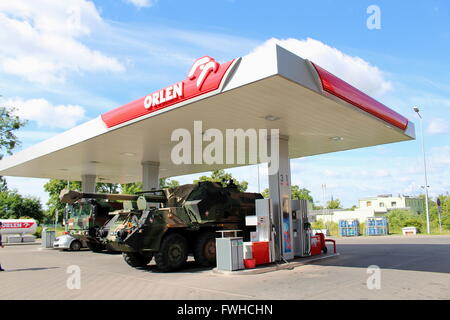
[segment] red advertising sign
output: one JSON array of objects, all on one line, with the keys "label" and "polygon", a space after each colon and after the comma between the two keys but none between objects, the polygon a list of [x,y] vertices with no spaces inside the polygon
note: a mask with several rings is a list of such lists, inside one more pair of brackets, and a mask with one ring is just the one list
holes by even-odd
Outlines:
[{"label": "red advertising sign", "polygon": [[2,222],[2,228],[5,229],[27,229],[31,228],[34,224],[34,222]]},{"label": "red advertising sign", "polygon": [[188,73],[187,79],[157,91],[139,99],[101,115],[103,121],[109,129],[110,128],[155,112],[176,104],[219,89],[222,82],[227,71],[235,60],[227,62],[221,65],[209,56],[205,56],[196,60]]},{"label": "red advertising sign", "polygon": [[359,108],[403,130],[406,130],[408,123],[408,119],[387,107],[344,81],[340,79],[321,67],[313,63],[314,66],[320,78],[324,91],[325,91]]}]

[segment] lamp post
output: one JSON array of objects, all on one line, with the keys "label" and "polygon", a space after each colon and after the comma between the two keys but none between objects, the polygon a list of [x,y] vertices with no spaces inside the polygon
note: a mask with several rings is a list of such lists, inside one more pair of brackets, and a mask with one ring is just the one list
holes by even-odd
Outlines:
[{"label": "lamp post", "polygon": [[425,187],[424,185],[425,193],[425,200],[427,227],[427,233],[429,234],[431,233],[430,224],[429,208],[428,201],[428,187],[429,189],[428,182],[427,173],[426,158],[425,149],[424,134],[423,123],[423,119],[420,113],[420,109],[417,107],[413,107],[413,109],[417,114],[419,116],[420,120],[422,139],[422,145],[423,161],[424,171]]}]

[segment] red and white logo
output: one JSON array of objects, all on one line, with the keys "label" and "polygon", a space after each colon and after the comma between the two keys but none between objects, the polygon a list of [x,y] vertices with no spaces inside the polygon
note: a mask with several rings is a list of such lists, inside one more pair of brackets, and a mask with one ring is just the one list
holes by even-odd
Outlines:
[{"label": "red and white logo", "polygon": [[188,79],[192,80],[197,79],[196,84],[198,90],[201,90],[203,84],[208,76],[212,72],[216,73],[218,70],[220,65],[212,57],[206,56],[195,61],[188,75]]},{"label": "red and white logo", "polygon": [[110,128],[160,110],[176,104],[196,97],[209,92],[219,91],[222,83],[228,70],[235,60],[220,64],[209,56],[205,56],[196,60],[189,71],[187,79],[150,94],[142,98],[110,111],[101,115],[102,119],[108,128]]},{"label": "red and white logo", "polygon": [[27,229],[31,228],[34,224],[34,222],[3,222],[2,227],[2,228],[7,229]]}]

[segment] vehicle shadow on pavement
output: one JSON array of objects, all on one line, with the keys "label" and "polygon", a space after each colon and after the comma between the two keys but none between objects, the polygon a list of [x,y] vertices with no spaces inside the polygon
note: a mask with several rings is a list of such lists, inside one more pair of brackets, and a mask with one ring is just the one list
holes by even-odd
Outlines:
[{"label": "vehicle shadow on pavement", "polygon": [[8,269],[4,271],[6,272],[13,272],[30,271],[38,271],[54,269],[58,269],[61,267],[36,267],[34,268],[13,269]]},{"label": "vehicle shadow on pavement", "polygon": [[199,265],[197,262],[193,261],[187,261],[185,265],[180,269],[175,271],[168,272],[164,272],[158,269],[156,265],[152,264],[145,267],[138,269],[145,272],[160,273],[173,273],[177,274],[190,273],[197,273],[207,271],[209,271],[213,269],[213,267],[206,267]]},{"label": "vehicle shadow on pavement", "polygon": [[123,252],[115,251],[103,251],[99,252],[91,252],[94,254],[112,255],[121,255],[122,253]]},{"label": "vehicle shadow on pavement", "polygon": [[377,266],[383,269],[445,273],[450,273],[450,245],[442,244],[392,244],[386,243],[384,244],[338,244],[338,251],[340,255],[338,259],[321,260],[310,263],[313,265],[350,267],[357,268],[367,268],[370,266]]}]

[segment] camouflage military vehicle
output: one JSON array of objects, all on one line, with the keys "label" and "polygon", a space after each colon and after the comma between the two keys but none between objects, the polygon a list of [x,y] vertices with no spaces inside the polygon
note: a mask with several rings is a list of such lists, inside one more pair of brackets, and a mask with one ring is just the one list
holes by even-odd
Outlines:
[{"label": "camouflage military vehicle", "polygon": [[196,185],[190,184],[177,187],[164,189],[160,191],[164,198],[160,200],[156,207],[150,203],[145,204],[141,201],[140,210],[131,210],[115,216],[111,221],[105,241],[106,246],[116,251],[121,251],[126,262],[133,267],[142,267],[147,265],[154,257],[158,268],[163,271],[171,271],[182,267],[186,261],[189,254],[193,254],[194,258],[201,266],[213,266],[216,260],[215,239],[218,235],[217,230],[243,230],[247,241],[250,237],[250,229],[245,227],[245,216],[255,214],[255,200],[263,198],[261,194],[240,192],[232,182],[226,187],[214,182],[202,182]]},{"label": "camouflage military vehicle", "polygon": [[60,192],[60,201],[67,204],[66,207],[65,217],[66,231],[79,242],[78,249],[82,244],[86,244],[91,251],[96,252],[100,252],[106,248],[101,240],[100,229],[105,228],[112,217],[109,213],[123,209],[123,203],[116,200],[136,200],[138,196],[128,195],[104,194],[95,194],[81,193],[65,189]]}]

